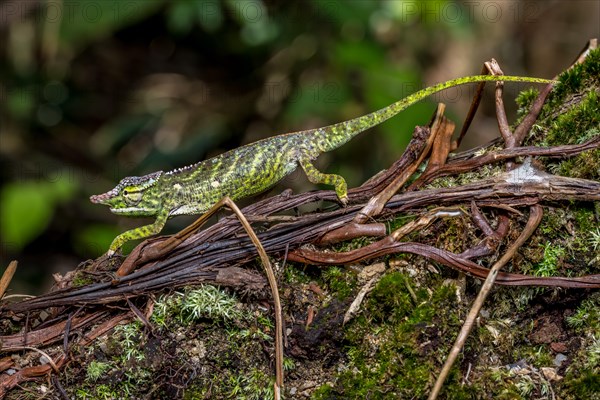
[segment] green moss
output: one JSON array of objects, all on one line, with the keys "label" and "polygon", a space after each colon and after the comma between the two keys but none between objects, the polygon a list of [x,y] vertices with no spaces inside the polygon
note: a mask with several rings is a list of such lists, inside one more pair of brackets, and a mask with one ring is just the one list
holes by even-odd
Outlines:
[{"label": "green moss", "polygon": [[104,362],[93,361],[88,364],[87,370],[87,376],[88,380],[94,382],[101,378],[106,372],[112,368],[111,364]]},{"label": "green moss", "polygon": [[521,272],[543,276],[576,274],[596,273],[600,263],[598,252],[600,248],[600,231],[592,203],[579,202],[565,205],[561,208],[546,207],[542,221],[528,245],[519,251],[526,257],[513,260]]},{"label": "green moss", "polygon": [[581,91],[598,84],[600,81],[600,75],[597,71],[600,67],[600,48],[590,52],[583,63],[575,65],[570,69],[562,73],[558,78],[559,82],[555,87],[552,94],[549,99],[545,108],[554,109],[561,106],[568,98],[572,94]]},{"label": "green moss", "polygon": [[539,276],[554,276],[560,268],[564,260],[565,254],[565,250],[562,246],[557,246],[547,243],[544,247],[544,255],[542,261],[538,264],[534,270],[534,275]]},{"label": "green moss", "polygon": [[[218,323],[234,321],[241,324],[249,319],[249,314],[244,314],[235,297],[212,286],[203,286],[193,289],[186,289],[182,292],[176,292],[160,297],[156,302],[151,322],[158,326],[153,335],[146,335],[144,326],[138,321],[116,327],[102,349],[89,349],[89,355],[94,359],[88,364],[86,381],[70,388],[78,398],[136,398],[152,389],[152,378],[163,373],[162,365],[169,369],[171,363],[181,363],[180,356],[187,360],[196,358],[195,362],[204,357],[213,349],[224,347],[230,351],[215,351],[212,360],[216,365],[234,374],[238,370],[249,371],[249,375],[241,377],[238,382],[243,389],[240,396],[231,395],[227,398],[262,398],[269,391],[268,363],[265,363],[265,371],[258,373],[255,366],[249,362],[238,368],[230,367],[241,357],[248,355],[248,360],[256,360],[254,352],[261,350],[257,343],[263,340],[273,341],[269,336],[244,335],[239,334],[244,329],[230,328],[234,335],[224,329]],[[191,325],[203,324],[200,330],[204,336],[217,335],[219,339],[212,343],[201,343],[193,337],[186,336],[185,340],[171,338],[172,334],[160,337],[162,329],[171,332],[187,332]],[[219,392],[222,398],[226,397],[226,390],[234,390],[235,385],[222,383],[221,379],[229,379],[229,375],[211,374],[215,381],[210,385],[224,387]],[[179,371],[175,375],[195,374],[193,365],[194,361],[187,361],[173,369]],[[261,327],[272,332],[272,323],[258,313],[258,323]],[[197,387],[189,378],[185,378],[192,388],[207,387],[206,379],[198,379],[199,383]],[[255,391],[263,374],[266,378],[263,389]],[[166,398],[172,397],[172,393],[165,393]],[[111,361],[101,361],[98,356]],[[258,397],[250,396],[256,391]],[[190,389],[193,394],[199,390]],[[167,343],[171,343],[176,347],[170,347]]]},{"label": "green moss", "polygon": [[585,205],[580,206],[575,212],[575,218],[577,225],[578,230],[584,232],[588,232],[593,229],[598,227],[598,225],[594,214],[594,210],[590,207],[585,207]]},{"label": "green moss", "polygon": [[110,400],[118,398],[122,396],[112,388],[109,385],[101,384],[91,388],[84,388],[76,390],[76,398],[81,399],[85,399]]},{"label": "green moss", "polygon": [[403,274],[398,272],[394,272],[384,276],[370,294],[369,298],[366,305],[366,309],[370,317],[379,322],[385,321],[389,319],[399,321],[411,312],[414,308],[410,295],[407,289],[407,277]]},{"label": "green moss", "polygon": [[588,298],[581,302],[581,304],[577,308],[574,314],[566,317],[566,321],[569,326],[580,331],[590,330],[593,332],[600,332],[600,293],[596,292]]},{"label": "green moss", "polygon": [[[560,75],[559,82],[552,91],[539,117],[538,122],[527,140],[526,144],[549,146],[572,144],[580,144],[600,134],[600,95],[598,89],[600,82],[600,77],[596,72],[600,67],[599,63],[600,51],[596,50],[589,55],[584,63],[576,66]],[[578,178],[600,179],[600,149],[594,149],[570,158],[557,160],[550,159],[546,161],[547,168],[554,174]],[[523,113],[530,107],[533,94],[530,90],[522,94],[518,101]]]},{"label": "green moss", "polygon": [[549,127],[546,139],[546,143],[549,145],[572,144],[581,143],[591,139],[599,134],[598,129],[600,122],[600,97],[596,91],[591,91],[586,93],[581,101],[580,101],[567,112],[558,116]]},{"label": "green moss", "polygon": [[596,400],[600,399],[600,375],[596,369],[596,371],[590,370],[585,370],[578,376],[567,376],[564,383],[565,392],[573,399],[583,399]]},{"label": "green moss", "polygon": [[249,400],[257,400],[270,399],[274,397],[273,392],[274,388],[272,379],[262,371],[257,369],[252,369],[247,373],[235,376],[229,376],[228,387],[226,398],[232,399]]},{"label": "green moss", "polygon": [[295,284],[308,284],[312,279],[305,271],[299,268],[293,263],[287,263],[284,269],[284,277],[283,279],[286,284],[294,285]]},{"label": "green moss", "polygon": [[559,83],[555,88],[555,95],[557,99],[563,99],[570,93],[576,92],[580,90],[583,82],[584,82],[584,77],[582,73],[582,69],[580,65],[578,65],[573,68],[564,72],[558,77]]},{"label": "green moss", "polygon": [[[321,386],[312,396],[316,399],[342,398],[423,398],[429,391],[437,369],[451,345],[456,330],[460,323],[456,314],[452,313],[439,314],[438,309],[447,309],[456,304],[455,287],[443,285],[430,292],[424,289],[416,291],[417,300],[416,304],[410,295],[406,285],[415,286],[414,282],[401,272],[392,272],[383,277],[370,294],[363,311],[347,329],[346,338],[348,344],[347,353],[348,360],[343,371],[336,375],[335,384]],[[453,391],[457,398],[469,398],[470,388],[460,391]],[[460,382],[459,373],[454,373],[448,382]]]},{"label": "green moss", "polygon": [[344,272],[340,267],[331,267],[323,272],[322,276],[324,281],[332,295],[341,300],[342,300],[350,296],[356,286],[356,279],[355,275]]},{"label": "green moss", "polygon": [[518,117],[521,118],[525,116],[528,112],[534,101],[539,95],[539,90],[536,88],[529,88],[519,93],[519,94],[515,100],[518,106]]},{"label": "green moss", "polygon": [[92,277],[84,271],[78,271],[75,275],[72,281],[73,288],[74,287],[80,287],[94,283],[94,281]]},{"label": "green moss", "polygon": [[549,208],[547,213],[546,211],[538,228],[539,233],[541,233],[547,241],[558,239],[562,239],[570,234],[566,230],[565,221],[567,221],[571,218],[567,209],[555,208]]},{"label": "green moss", "polygon": [[264,371],[257,368],[249,368],[247,371],[239,373],[234,370],[226,370],[223,375],[215,375],[209,380],[202,379],[196,383],[189,386],[185,391],[182,398],[188,400],[213,398],[237,400],[257,400],[270,399],[274,398],[274,380]]}]

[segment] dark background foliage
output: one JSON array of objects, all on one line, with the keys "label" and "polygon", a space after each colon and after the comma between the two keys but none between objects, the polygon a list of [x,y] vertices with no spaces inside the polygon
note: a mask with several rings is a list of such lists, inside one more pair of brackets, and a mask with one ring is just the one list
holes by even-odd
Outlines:
[{"label": "dark background foliage", "polygon": [[[21,263],[12,290],[31,293],[48,286],[50,273],[71,270],[78,262],[102,254],[116,234],[144,222],[113,216],[106,208],[89,203],[88,196],[111,189],[122,177],[181,167],[238,146],[276,134],[321,126],[355,117],[384,106],[435,82],[480,72],[482,62],[494,56],[507,74],[551,77],[566,67],[589,38],[598,36],[600,8],[597,0],[517,2],[319,0],[283,1],[235,0],[211,1],[109,0],[24,1],[0,2],[0,158],[0,269],[16,258]],[[449,104],[449,114],[459,123],[474,89],[466,87],[446,92],[416,106],[320,160],[321,169],[342,174],[353,187],[394,161],[401,153],[415,125],[426,124],[437,100]],[[480,114],[465,146],[487,141],[498,133],[493,118]],[[298,172],[273,190],[290,187],[297,191],[313,188]],[[189,222],[189,217],[171,221],[166,231],[171,233]],[[515,94],[523,85],[508,85],[507,94]],[[484,109],[493,113],[489,100]]]}]

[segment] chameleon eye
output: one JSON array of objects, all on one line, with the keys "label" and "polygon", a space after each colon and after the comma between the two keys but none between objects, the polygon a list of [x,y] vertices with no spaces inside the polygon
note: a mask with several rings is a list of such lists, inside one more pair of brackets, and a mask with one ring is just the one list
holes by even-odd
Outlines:
[{"label": "chameleon eye", "polygon": [[124,190],[123,193],[123,197],[126,204],[131,205],[135,205],[139,203],[141,201],[143,193],[140,191],[132,191]]}]

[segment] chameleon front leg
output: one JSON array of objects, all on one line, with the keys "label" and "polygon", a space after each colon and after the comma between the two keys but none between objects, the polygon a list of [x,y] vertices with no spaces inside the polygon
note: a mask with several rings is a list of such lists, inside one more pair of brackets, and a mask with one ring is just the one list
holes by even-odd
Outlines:
[{"label": "chameleon front leg", "polygon": [[318,171],[308,158],[302,158],[298,160],[300,165],[306,174],[310,182],[316,184],[321,183],[334,186],[337,196],[344,206],[348,203],[347,185],[346,182],[340,175],[332,174],[326,174]]},{"label": "chameleon front leg", "polygon": [[116,237],[111,244],[108,251],[108,255],[112,255],[125,243],[132,240],[145,238],[159,233],[165,225],[169,214],[167,209],[166,211],[159,213],[154,223],[132,229],[121,234]]}]

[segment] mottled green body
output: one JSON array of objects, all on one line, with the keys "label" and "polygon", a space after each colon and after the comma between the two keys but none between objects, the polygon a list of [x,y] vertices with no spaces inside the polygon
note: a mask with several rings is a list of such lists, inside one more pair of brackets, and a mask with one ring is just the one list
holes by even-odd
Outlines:
[{"label": "mottled green body", "polygon": [[[175,215],[203,213],[225,196],[235,200],[265,191],[301,165],[311,182],[333,185],[340,200],[345,204],[347,200],[346,181],[339,175],[320,173],[311,162],[322,153],[336,149],[360,133],[392,117],[411,105],[433,94],[445,89],[467,83],[499,80],[498,77],[486,75],[465,77],[445,82],[419,91],[387,107],[361,117],[325,127],[275,136],[261,140],[187,167],[164,173],[160,171],[146,176],[125,178],[112,190],[104,194],[90,197],[92,202],[110,206],[113,213],[131,216],[156,216],[156,223],[128,231],[116,237],[110,247],[112,253],[127,241],[146,237],[160,232],[168,218]],[[550,83],[549,80],[525,77],[503,76],[502,81]]]}]

